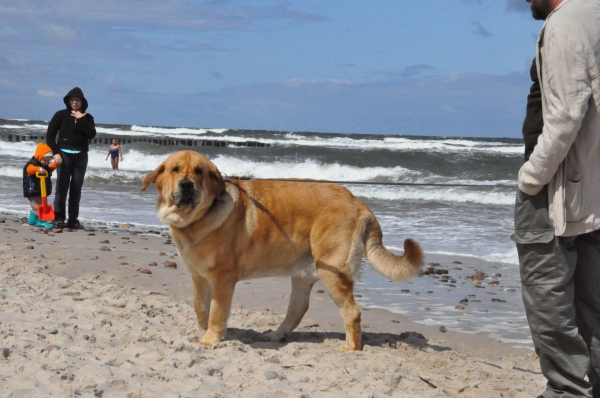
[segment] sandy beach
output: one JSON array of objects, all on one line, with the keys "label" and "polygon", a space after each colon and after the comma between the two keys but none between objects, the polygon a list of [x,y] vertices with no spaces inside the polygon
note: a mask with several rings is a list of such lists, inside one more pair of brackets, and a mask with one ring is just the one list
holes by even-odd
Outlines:
[{"label": "sandy beach", "polygon": [[0,214],[0,397],[80,396],[85,397],[476,397],[535,397],[544,390],[545,384],[535,354],[526,348],[516,348],[483,334],[467,334],[414,323],[399,315],[382,310],[362,308],[363,351],[338,355],[334,350],[344,342],[343,325],[337,309],[319,283],[313,289],[310,309],[288,342],[267,344],[260,339],[262,333],[277,327],[284,317],[290,290],[290,280],[270,278],[239,282],[225,340],[210,349],[197,344],[204,332],[196,330],[196,318],[191,304],[192,286],[188,272],[167,236],[135,232],[130,225],[111,226],[91,225],[85,230],[43,233],[40,229],[24,225],[14,216]]}]

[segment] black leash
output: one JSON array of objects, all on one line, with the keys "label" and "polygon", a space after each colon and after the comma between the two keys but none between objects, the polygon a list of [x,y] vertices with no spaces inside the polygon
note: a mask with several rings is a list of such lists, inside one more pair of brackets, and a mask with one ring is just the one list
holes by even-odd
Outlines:
[{"label": "black leash", "polygon": [[222,173],[225,177],[225,181],[229,181],[229,179],[250,180],[271,181],[294,182],[326,183],[332,183],[346,185],[372,185],[395,186],[439,187],[472,187],[495,188],[514,188],[518,185],[502,185],[480,184],[452,184],[430,183],[386,182],[371,182],[349,181],[311,180],[313,179],[288,179],[280,178],[264,179],[248,177],[241,177],[233,176],[229,177]]}]

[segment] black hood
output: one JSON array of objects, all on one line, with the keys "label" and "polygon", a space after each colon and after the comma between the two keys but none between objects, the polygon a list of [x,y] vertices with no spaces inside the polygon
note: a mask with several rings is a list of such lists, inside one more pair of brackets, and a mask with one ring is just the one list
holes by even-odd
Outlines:
[{"label": "black hood", "polygon": [[71,110],[70,106],[68,101],[70,97],[74,97],[79,98],[82,100],[81,112],[85,113],[88,106],[88,103],[84,96],[82,90],[78,87],[74,87],[76,88],[71,89],[67,95],[65,96],[63,100],[68,110]]}]

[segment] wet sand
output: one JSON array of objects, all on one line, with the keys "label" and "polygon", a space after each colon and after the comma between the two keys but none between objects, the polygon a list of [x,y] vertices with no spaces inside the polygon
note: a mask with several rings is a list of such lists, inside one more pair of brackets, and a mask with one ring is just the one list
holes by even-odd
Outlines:
[{"label": "wet sand", "polygon": [[[534,397],[543,391],[545,385],[535,354],[525,348],[517,348],[482,333],[468,334],[415,323],[400,315],[383,310],[362,308],[363,351],[338,355],[334,349],[344,344],[343,325],[338,311],[320,283],[313,288],[310,308],[300,325],[286,343],[261,342],[261,333],[276,327],[283,320],[289,299],[290,281],[285,278],[268,278],[240,282],[237,286],[226,338],[213,348],[200,347],[197,342],[205,332],[196,330],[195,314],[191,305],[192,291],[191,279],[175,248],[165,236],[138,233],[131,225],[114,226],[92,225],[86,230],[44,234],[40,229],[21,224],[11,215],[0,217],[0,397],[47,396],[164,397],[341,397],[391,396],[398,397]],[[165,262],[175,262],[178,268],[165,267]],[[139,273],[140,268],[149,270],[151,274]]]}]

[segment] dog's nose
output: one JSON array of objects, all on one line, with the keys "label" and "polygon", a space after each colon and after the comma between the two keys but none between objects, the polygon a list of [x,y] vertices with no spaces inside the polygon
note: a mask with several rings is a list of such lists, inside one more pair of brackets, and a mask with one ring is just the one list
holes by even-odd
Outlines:
[{"label": "dog's nose", "polygon": [[194,184],[191,180],[187,179],[183,179],[179,184],[180,189],[183,191],[190,191],[194,188]]}]

